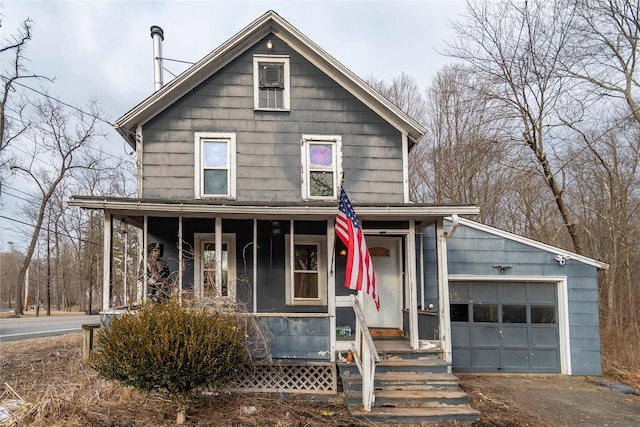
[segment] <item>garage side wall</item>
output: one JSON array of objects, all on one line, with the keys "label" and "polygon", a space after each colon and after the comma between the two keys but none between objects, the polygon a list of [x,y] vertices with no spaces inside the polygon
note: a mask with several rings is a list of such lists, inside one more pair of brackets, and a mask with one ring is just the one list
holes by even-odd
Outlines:
[{"label": "garage side wall", "polygon": [[[504,237],[463,225],[460,225],[452,238],[448,238],[447,245],[448,271],[450,275],[483,276],[499,276],[517,281],[529,277],[567,277],[567,287],[571,373],[575,375],[601,375],[601,353],[599,329],[597,267],[570,259],[562,266],[554,258],[556,254]],[[423,233],[425,276],[425,299],[432,304],[437,295],[434,228],[428,228]],[[497,266],[507,267],[502,272]]]}]

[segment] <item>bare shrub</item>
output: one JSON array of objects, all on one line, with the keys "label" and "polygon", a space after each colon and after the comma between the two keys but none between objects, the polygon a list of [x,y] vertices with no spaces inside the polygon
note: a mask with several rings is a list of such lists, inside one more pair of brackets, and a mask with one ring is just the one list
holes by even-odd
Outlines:
[{"label": "bare shrub", "polygon": [[184,421],[184,412],[189,402],[193,390],[200,387],[219,388],[227,383],[245,356],[244,345],[245,331],[236,320],[235,316],[194,306],[184,306],[174,299],[155,304],[145,304],[137,312],[114,319],[97,334],[100,347],[93,358],[93,366],[103,378],[112,379],[146,392],[158,391],[164,393],[176,404],[178,411],[178,422]]}]

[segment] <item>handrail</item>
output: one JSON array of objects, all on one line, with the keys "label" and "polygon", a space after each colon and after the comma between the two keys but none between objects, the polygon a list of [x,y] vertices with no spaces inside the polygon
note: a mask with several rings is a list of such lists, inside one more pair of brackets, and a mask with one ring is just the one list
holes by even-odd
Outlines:
[{"label": "handrail", "polygon": [[362,377],[362,397],[363,407],[366,412],[370,412],[375,398],[375,365],[381,361],[365,320],[364,314],[356,296],[352,294],[351,299],[356,319],[356,343],[354,351],[356,363]]}]

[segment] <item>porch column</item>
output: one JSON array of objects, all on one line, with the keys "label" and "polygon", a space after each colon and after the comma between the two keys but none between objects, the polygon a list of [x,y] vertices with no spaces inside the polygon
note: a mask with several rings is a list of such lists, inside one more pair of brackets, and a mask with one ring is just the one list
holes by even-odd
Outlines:
[{"label": "porch column", "polygon": [[183,217],[179,215],[178,220],[178,281],[178,299],[181,304],[182,302],[183,280],[183,243]]},{"label": "porch column", "polygon": [[103,285],[102,306],[102,310],[106,310],[110,308],[111,294],[111,278],[112,242],[112,216],[111,212],[104,211],[104,216],[103,250]]},{"label": "porch column", "polygon": [[331,361],[334,362],[336,355],[336,303],[335,280],[335,229],[334,220],[332,219],[327,221],[327,259],[329,260],[328,264],[327,287],[327,300],[330,325]]},{"label": "porch column", "polygon": [[415,229],[415,220],[411,219],[409,222],[409,233],[407,239],[407,258],[407,268],[409,292],[409,299],[410,303],[409,308],[409,316],[410,344],[412,349],[417,350],[419,347],[419,336],[417,304],[417,285],[415,264],[416,258],[415,256],[416,252],[415,240],[416,236]]},{"label": "porch column", "polygon": [[438,278],[439,302],[439,326],[441,346],[445,357],[445,361],[450,365],[452,362],[452,350],[451,335],[450,312],[447,262],[446,235],[444,231],[443,219],[439,218],[436,223],[436,241],[437,263]]},{"label": "porch column", "polygon": [[218,296],[222,296],[222,219],[219,217],[215,217],[215,260],[216,264],[215,277],[216,288]]}]

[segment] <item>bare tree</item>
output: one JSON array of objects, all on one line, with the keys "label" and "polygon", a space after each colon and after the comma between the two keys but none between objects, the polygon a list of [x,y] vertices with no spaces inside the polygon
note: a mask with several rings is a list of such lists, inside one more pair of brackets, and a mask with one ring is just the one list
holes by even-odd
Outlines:
[{"label": "bare tree", "polygon": [[561,2],[566,10],[574,9],[576,16],[574,28],[562,62],[568,74],[586,83],[589,88],[585,93],[600,100],[605,97],[622,102],[627,108],[629,117],[640,123],[640,72],[638,68],[640,57],[640,47],[637,42],[640,38],[640,0],[598,0],[587,2]]},{"label": "bare tree", "polygon": [[12,165],[11,170],[29,180],[37,189],[39,194],[33,233],[20,272],[16,286],[16,314],[23,314],[21,287],[46,217],[47,208],[63,180],[72,175],[74,170],[85,168],[98,168],[99,162],[94,153],[87,150],[99,135],[99,111],[92,105],[93,111],[88,114],[75,109],[71,113],[64,105],[50,97],[33,102],[34,111],[33,122],[39,125],[32,127],[29,134],[32,151],[30,158]]},{"label": "bare tree", "polygon": [[478,203],[481,207],[481,221],[495,224],[499,217],[498,207],[509,186],[509,176],[512,170],[507,165],[511,160],[505,154],[502,131],[505,125],[495,109],[501,108],[485,92],[483,83],[477,80],[467,67],[456,65],[443,68],[436,76],[426,94],[426,122],[427,134],[414,150],[410,159],[412,190],[416,200],[444,203]]},{"label": "bare tree", "polygon": [[568,81],[561,77],[559,60],[565,48],[566,41],[573,24],[574,16],[553,2],[533,1],[522,2],[508,1],[499,3],[487,2],[470,2],[463,20],[453,24],[458,39],[448,46],[448,54],[467,63],[478,77],[492,86],[492,97],[503,104],[506,119],[511,121],[511,140],[526,147],[552,195],[555,204],[576,252],[584,253],[577,227],[566,200],[562,153],[564,137],[561,127],[564,123],[557,115],[562,108],[563,96],[567,88]]},{"label": "bare tree", "polygon": [[25,19],[15,35],[11,35],[7,40],[3,40],[0,46],[0,58],[11,57],[9,61],[4,60],[0,62],[9,65],[1,68],[0,79],[2,82],[2,98],[0,102],[0,155],[11,143],[22,135],[29,128],[30,124],[25,115],[21,114],[25,106],[16,99],[13,107],[13,111],[18,117],[13,120],[9,120],[8,112],[10,108],[9,103],[11,99],[10,95],[14,93],[16,85],[20,85],[19,80],[32,79],[42,79],[51,80],[43,76],[35,74],[29,74],[23,64],[26,60],[24,54],[28,44],[31,39],[32,21],[29,19]]}]

